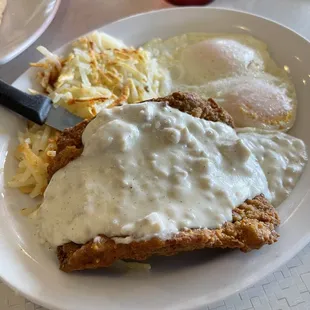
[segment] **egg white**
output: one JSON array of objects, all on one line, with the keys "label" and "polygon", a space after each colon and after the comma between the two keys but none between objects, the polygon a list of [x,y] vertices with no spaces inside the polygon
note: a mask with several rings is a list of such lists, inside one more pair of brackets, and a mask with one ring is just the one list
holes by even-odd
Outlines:
[{"label": "egg white", "polygon": [[238,34],[222,34],[188,33],[165,40],[155,39],[147,43],[144,48],[149,51],[159,64],[169,72],[169,87],[169,91],[187,91],[196,93],[205,98],[212,97],[230,113],[234,119],[237,127],[252,127],[268,129],[287,130],[292,127],[295,119],[297,104],[294,86],[284,69],[280,68],[271,57],[265,43],[248,35]]}]

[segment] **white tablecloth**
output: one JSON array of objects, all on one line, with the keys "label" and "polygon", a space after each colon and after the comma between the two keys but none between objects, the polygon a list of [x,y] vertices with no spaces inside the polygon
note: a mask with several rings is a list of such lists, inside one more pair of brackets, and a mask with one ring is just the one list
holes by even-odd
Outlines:
[{"label": "white tablecloth", "polygon": [[[35,50],[36,45],[45,45],[49,50],[54,50],[68,41],[87,32],[119,18],[140,12],[167,7],[171,6],[160,0],[63,0],[54,21],[42,36],[22,54],[14,60],[0,68],[0,78],[11,83],[23,72],[27,69],[29,62],[38,60],[41,56]],[[261,281],[254,286],[243,291],[213,305],[208,305],[203,309],[222,310],[284,310],[288,309],[301,310],[310,309],[310,244],[284,266]],[[243,10],[264,16],[279,22],[293,29],[310,40],[310,0],[216,0],[211,6],[227,7]],[[31,310],[44,309],[34,304],[17,295],[4,284],[0,282],[0,310]]]}]

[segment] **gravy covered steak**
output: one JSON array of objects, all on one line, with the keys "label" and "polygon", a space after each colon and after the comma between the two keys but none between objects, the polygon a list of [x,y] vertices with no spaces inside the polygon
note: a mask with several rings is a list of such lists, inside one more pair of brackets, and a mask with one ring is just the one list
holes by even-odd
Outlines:
[{"label": "gravy covered steak", "polygon": [[276,242],[279,234],[274,230],[280,222],[277,212],[268,201],[271,197],[265,175],[254,155],[236,134],[232,117],[211,99],[205,100],[193,94],[176,92],[166,97],[102,110],[93,120],[84,122],[63,132],[57,142],[57,153],[48,168],[49,184],[44,195],[44,200],[36,215],[41,220],[40,235],[56,248],[61,270],[67,272],[105,267],[120,259],[142,261],[153,255],[173,255],[180,252],[206,248],[237,248],[245,252]]}]

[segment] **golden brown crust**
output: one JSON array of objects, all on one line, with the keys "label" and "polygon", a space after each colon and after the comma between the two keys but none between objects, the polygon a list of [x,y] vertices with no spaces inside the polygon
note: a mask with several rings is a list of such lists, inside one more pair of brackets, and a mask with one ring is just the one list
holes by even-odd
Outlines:
[{"label": "golden brown crust", "polygon": [[72,128],[65,129],[61,134],[61,135],[57,141],[57,151],[58,153],[65,149],[68,146],[74,146],[77,148],[83,148],[82,139],[82,134],[90,121],[88,120],[84,120],[84,121],[78,124]]},{"label": "golden brown crust", "polygon": [[207,100],[203,99],[195,94],[183,92],[175,92],[168,96],[149,100],[146,101],[161,102],[167,102],[169,106],[170,106],[179,110],[187,113],[195,117],[204,119],[215,122],[222,122],[234,128],[234,123],[232,117],[212,99],[210,98]]},{"label": "golden brown crust", "polygon": [[71,242],[57,248],[57,253],[60,263],[60,269],[66,272],[87,269],[93,269],[110,266],[114,262],[119,259],[130,259],[142,261],[153,255],[171,256],[181,252],[205,248],[238,248],[245,252],[262,247],[265,244],[271,244],[277,241],[279,235],[274,229],[280,222],[276,211],[263,196],[258,196],[251,200],[248,200],[233,211],[233,222],[228,222],[218,229],[193,229],[181,232],[168,240],[163,240],[156,238],[147,241],[133,242],[127,244],[115,243],[113,240],[102,235],[99,241],[90,241],[84,245],[79,245]]},{"label": "golden brown crust", "polygon": [[57,153],[54,159],[50,163],[47,169],[48,173],[48,179],[50,180],[54,173],[63,167],[64,167],[71,161],[80,156],[83,150],[82,138],[82,134],[87,125],[91,121],[86,120],[71,128],[65,129],[58,138],[57,143]]},{"label": "golden brown crust", "polygon": [[[75,270],[92,269],[109,266],[118,259],[132,259],[140,261],[154,255],[162,255],[167,256],[176,254],[180,252],[206,248],[238,248],[245,252],[259,248],[265,244],[271,244],[277,241],[278,235],[275,228],[280,222],[276,211],[263,196],[258,196],[253,199],[247,201],[233,210],[233,222],[228,222],[218,229],[194,229],[183,231],[168,240],[163,240],[156,238],[147,241],[133,242],[126,244],[115,243],[111,238],[101,236],[100,242],[90,241],[84,245],[79,245],[72,242],[58,247],[57,253],[60,264],[60,269],[66,272],[70,272]],[[166,102],[172,107],[197,117],[213,121],[223,122],[234,128],[232,117],[216,104],[212,99],[204,100],[195,95],[187,93],[174,93],[169,96],[150,100],[157,102]],[[50,178],[58,170],[80,155],[83,149],[82,140],[82,134],[89,121],[85,121],[71,129],[64,131],[57,142],[58,147],[56,156],[48,169]]]}]

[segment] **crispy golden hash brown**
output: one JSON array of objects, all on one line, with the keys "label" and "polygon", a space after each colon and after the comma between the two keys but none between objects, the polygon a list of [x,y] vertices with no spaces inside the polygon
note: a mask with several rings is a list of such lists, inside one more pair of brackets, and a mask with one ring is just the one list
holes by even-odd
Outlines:
[{"label": "crispy golden hash brown", "polygon": [[[274,230],[280,222],[277,212],[261,194],[252,199],[247,200],[241,205],[233,210],[233,221],[225,223],[220,229],[190,229],[182,231],[169,240],[163,240],[156,238],[145,241],[132,242],[128,244],[115,243],[112,239],[102,235],[82,245],[71,242],[58,247],[57,252],[61,270],[68,272],[86,269],[92,269],[109,266],[117,260],[122,259],[144,260],[153,255],[171,256],[180,252],[206,248],[237,248],[245,252],[259,248],[266,244],[271,244],[277,241],[278,233]],[[173,107],[197,117],[213,121],[221,121],[234,128],[232,117],[217,105],[212,99],[203,100],[194,95],[186,93],[174,93],[164,98],[153,99],[153,101],[166,102]],[[57,154],[49,168],[48,172],[50,178],[58,170],[77,157],[82,153],[83,148],[81,136],[89,121],[85,121],[71,129],[66,130],[58,140]]]}]

